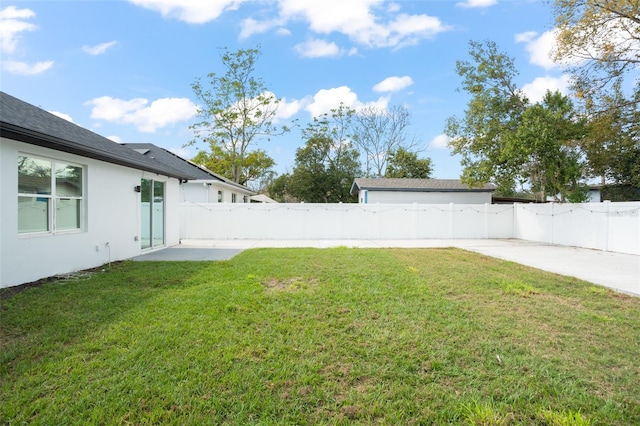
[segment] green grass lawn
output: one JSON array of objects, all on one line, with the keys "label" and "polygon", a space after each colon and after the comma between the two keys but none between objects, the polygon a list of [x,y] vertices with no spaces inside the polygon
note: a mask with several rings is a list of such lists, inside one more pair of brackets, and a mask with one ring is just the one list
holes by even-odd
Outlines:
[{"label": "green grass lawn", "polygon": [[0,424],[70,425],[75,424],[404,424],[462,424],[617,425],[640,424],[640,298],[621,295],[591,284],[456,249],[335,249],[264,249],[245,251],[229,262],[122,262],[78,279],[56,281],[15,294],[0,292]]}]

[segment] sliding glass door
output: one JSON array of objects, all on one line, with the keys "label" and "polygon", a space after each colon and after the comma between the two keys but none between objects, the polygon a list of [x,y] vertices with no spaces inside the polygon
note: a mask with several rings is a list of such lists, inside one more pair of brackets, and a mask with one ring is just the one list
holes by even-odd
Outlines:
[{"label": "sliding glass door", "polygon": [[164,230],[165,186],[164,182],[154,181],[155,180],[141,179],[141,248],[144,249],[152,248],[164,245]]}]

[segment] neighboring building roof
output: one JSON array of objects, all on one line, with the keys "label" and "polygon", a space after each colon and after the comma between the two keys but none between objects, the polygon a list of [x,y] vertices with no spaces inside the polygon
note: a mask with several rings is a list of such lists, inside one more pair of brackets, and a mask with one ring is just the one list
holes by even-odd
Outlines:
[{"label": "neighboring building roof", "polygon": [[252,202],[265,203],[277,203],[277,201],[276,201],[264,194],[258,194],[250,197],[250,198]]},{"label": "neighboring building roof", "polygon": [[467,185],[456,179],[421,179],[399,178],[356,178],[351,188],[351,194],[355,196],[360,190],[381,191],[423,192],[492,192],[496,190],[495,185],[491,184],[487,184],[480,188],[471,188]]},{"label": "neighboring building roof", "polygon": [[254,193],[244,186],[234,182],[203,167],[195,164],[163,148],[150,143],[128,143],[122,145],[126,146],[148,158],[180,171],[190,176],[189,180],[214,181],[219,181],[226,184],[248,193]]},{"label": "neighboring building roof", "polygon": [[492,196],[492,204],[503,204],[526,203],[545,203],[548,201],[537,200],[528,198],[520,197],[508,197]]},{"label": "neighboring building roof", "polygon": [[26,143],[82,156],[110,163],[181,179],[191,179],[194,178],[177,170],[147,158],[126,147],[39,108],[0,91],[0,136]]}]

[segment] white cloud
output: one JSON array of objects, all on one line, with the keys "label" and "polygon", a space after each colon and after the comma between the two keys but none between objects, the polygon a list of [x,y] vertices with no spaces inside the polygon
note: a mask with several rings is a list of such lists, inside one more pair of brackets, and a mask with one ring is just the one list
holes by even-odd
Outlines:
[{"label": "white cloud", "polygon": [[529,31],[527,32],[519,33],[515,35],[515,41],[518,43],[528,43],[532,41],[538,34],[537,32],[533,31]]},{"label": "white cloud", "polygon": [[305,97],[304,99],[288,101],[284,98],[280,99],[277,108],[276,115],[274,120],[275,122],[288,119],[295,115],[300,111],[304,109],[310,102],[310,97]]},{"label": "white cloud", "polygon": [[105,53],[110,48],[117,44],[117,41],[112,41],[110,42],[103,43],[93,46],[89,46],[85,45],[82,49],[87,53],[91,55],[101,55]]},{"label": "white cloud", "polygon": [[308,111],[312,117],[316,117],[326,113],[330,113],[330,110],[336,108],[342,103],[346,107],[358,110],[369,107],[379,109],[387,109],[390,99],[389,97],[381,97],[374,101],[363,103],[358,99],[358,95],[347,86],[340,86],[340,87],[328,89],[321,89],[314,95],[312,100],[308,102],[304,109]]},{"label": "white cloud", "polygon": [[52,114],[58,117],[66,120],[72,123],[74,123],[74,122],[70,115],[63,113],[55,111],[48,111]]},{"label": "white cloud", "polygon": [[358,111],[367,108],[371,108],[379,111],[383,111],[387,109],[391,98],[387,96],[383,96],[374,101],[363,103],[358,103],[355,107],[356,111]]},{"label": "white cloud", "polygon": [[112,141],[120,144],[122,141],[121,137],[113,135],[111,136],[107,136],[107,139],[112,140]]},{"label": "white cloud", "polygon": [[37,29],[37,26],[24,20],[35,17],[35,13],[29,9],[18,9],[14,6],[8,6],[0,11],[0,51],[7,53],[13,53],[16,48],[19,33],[26,31],[33,31]]},{"label": "white cloud", "polygon": [[25,75],[36,75],[41,73],[49,69],[54,65],[54,61],[45,61],[37,62],[33,64],[29,64],[25,62],[9,60],[2,61],[2,66],[6,71],[14,74]]},{"label": "white cloud", "polygon": [[[277,28],[278,33],[290,34],[284,25],[292,21],[302,21],[308,23],[311,31],[319,34],[342,33],[356,43],[372,47],[399,47],[417,43],[420,39],[431,38],[439,33],[450,29],[437,18],[425,14],[413,15],[399,13],[401,6],[396,2],[385,5],[383,0],[277,0],[278,17],[261,21],[251,18],[242,21],[239,38],[243,39]],[[205,23],[216,19],[225,11],[238,9],[241,4],[250,0],[127,0],[134,4],[160,13],[165,17],[173,18],[190,23]]]},{"label": "white cloud", "polygon": [[525,49],[529,54],[529,63],[540,66],[548,70],[558,66],[559,65],[552,60],[552,53],[556,46],[556,30],[549,30],[540,35],[535,32],[527,32],[516,34],[515,41],[519,43],[525,43]]},{"label": "white cloud", "polygon": [[400,47],[417,44],[422,39],[431,38],[440,32],[446,31],[448,27],[443,25],[438,18],[425,15],[414,15],[400,14],[394,21],[390,23],[388,27],[391,33],[387,41],[387,46]]},{"label": "white cloud", "polygon": [[387,8],[387,11],[390,13],[398,12],[401,8],[401,6],[397,3],[390,3]]},{"label": "white cloud", "polygon": [[276,34],[280,36],[290,36],[292,35],[291,31],[285,28],[281,27],[276,30]]},{"label": "white cloud", "polygon": [[489,7],[494,5],[497,4],[497,0],[467,0],[463,2],[456,3],[456,6],[466,8],[480,8]]},{"label": "white cloud", "polygon": [[294,50],[302,57],[308,58],[329,57],[335,57],[340,56],[345,52],[337,44],[318,39],[314,39],[295,45]]},{"label": "white cloud", "polygon": [[[395,3],[391,6],[381,10],[383,3],[379,0],[308,0],[304,1],[294,0],[279,0],[280,18],[286,22],[299,20],[308,23],[311,31],[320,34],[340,33],[349,37],[353,42],[370,47],[400,47],[404,45],[415,43],[421,39],[430,38],[441,32],[450,29],[437,18],[423,14],[418,15],[396,14],[400,9],[399,5]],[[388,14],[387,19],[381,14]]]},{"label": "white cloud", "polygon": [[27,19],[35,16],[35,13],[29,9],[18,9],[14,6],[9,6],[4,9],[0,10],[0,19]]},{"label": "white cloud", "polygon": [[413,84],[414,83],[411,77],[407,76],[399,77],[393,76],[389,77],[378,83],[372,89],[377,92],[395,92],[403,89]]},{"label": "white cloud", "polygon": [[[247,18],[241,22],[241,30],[239,36],[241,40],[251,37],[252,35],[265,33],[273,28],[279,27],[283,24],[282,20],[278,19],[272,20],[258,21],[252,18]],[[278,31],[280,34],[284,29],[285,33],[284,35],[290,35],[289,31],[280,27]]]},{"label": "white cloud", "polygon": [[92,106],[91,118],[104,120],[110,122],[134,125],[141,132],[153,133],[158,129],[175,123],[191,119],[196,114],[197,108],[188,98],[163,98],[156,100],[149,104],[149,100],[142,98],[136,98],[129,100],[125,100],[103,96],[84,103]]},{"label": "white cloud", "polygon": [[525,94],[531,103],[536,103],[542,101],[548,89],[550,92],[558,91],[565,95],[569,93],[570,81],[570,76],[564,75],[557,78],[548,76],[536,78],[533,82],[526,84],[522,87],[522,90]]},{"label": "white cloud", "polygon": [[35,17],[35,13],[29,9],[18,9],[14,6],[10,6],[0,10],[0,53],[4,53],[5,57],[2,60],[2,68],[6,71],[10,73],[22,75],[34,75],[42,73],[52,67],[54,63],[53,61],[41,61],[31,64],[21,61],[16,60],[11,56],[16,50],[18,42],[18,37],[21,32],[28,31],[33,31],[37,29],[37,25],[24,21],[28,19]]},{"label": "white cloud", "polygon": [[448,136],[444,134],[440,134],[432,139],[429,144],[429,147],[433,149],[448,149],[449,147],[448,145],[451,140],[452,139]]},{"label": "white cloud", "polygon": [[133,4],[155,11],[160,12],[163,17],[168,18],[174,18],[189,23],[196,24],[200,24],[212,21],[218,18],[224,11],[237,9],[239,5],[243,0],[191,0],[187,1],[183,0],[128,0]]},{"label": "white cloud", "polygon": [[348,87],[346,86],[341,86],[341,87],[329,89],[320,89],[313,97],[313,101],[308,104],[305,109],[314,117],[320,116],[321,114],[330,112],[330,110],[336,108],[342,103],[348,107],[354,108],[360,105],[357,94]]}]

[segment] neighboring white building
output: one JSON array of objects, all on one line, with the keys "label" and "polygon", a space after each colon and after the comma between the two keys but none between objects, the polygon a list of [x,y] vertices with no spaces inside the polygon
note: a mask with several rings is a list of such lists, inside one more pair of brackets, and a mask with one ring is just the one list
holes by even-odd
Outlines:
[{"label": "neighboring white building", "polygon": [[397,178],[356,178],[351,188],[351,194],[358,196],[359,203],[404,204],[410,203],[427,204],[491,204],[492,194],[495,190],[495,186],[491,184],[485,185],[481,188],[470,188],[458,180],[450,179],[419,179]]},{"label": "neighboring white building", "polygon": [[271,198],[264,194],[257,194],[250,197],[250,201],[254,203],[278,203],[277,201]]},{"label": "neighboring white building", "polygon": [[179,207],[182,182],[196,177],[167,166],[5,93],[0,93],[0,287],[9,287],[56,275],[97,267],[108,262],[131,258],[146,251],[179,243]]},{"label": "neighboring white building", "polygon": [[124,145],[151,159],[184,173],[196,178],[180,184],[180,202],[206,203],[248,203],[255,192],[243,186],[180,157],[165,149],[149,143],[132,143]]},{"label": "neighboring white building", "polygon": [[602,186],[591,186],[588,192],[588,196],[589,198],[588,202],[593,203],[597,203],[602,202]]}]

